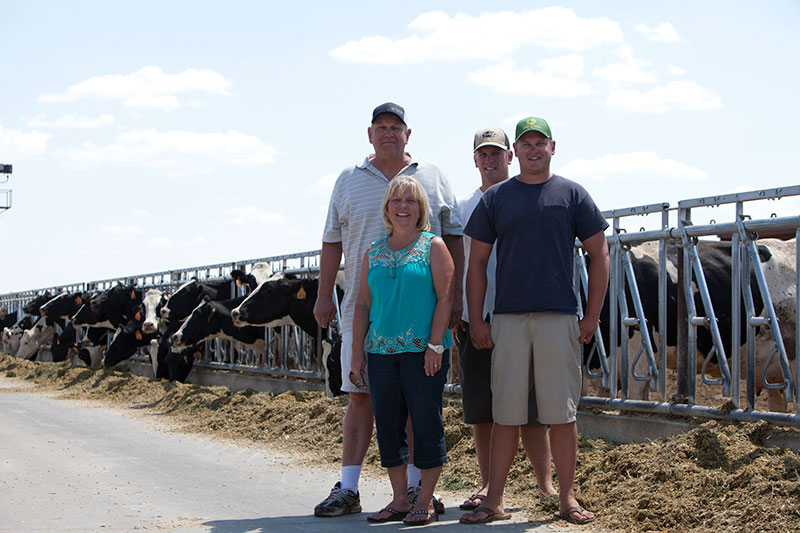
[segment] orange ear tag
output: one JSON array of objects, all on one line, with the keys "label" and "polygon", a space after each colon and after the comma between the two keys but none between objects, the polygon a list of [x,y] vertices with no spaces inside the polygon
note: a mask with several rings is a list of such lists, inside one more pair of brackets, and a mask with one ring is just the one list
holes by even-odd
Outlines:
[{"label": "orange ear tag", "polygon": [[300,300],[306,299],[307,295],[303,287],[301,286],[296,295],[296,298]]}]

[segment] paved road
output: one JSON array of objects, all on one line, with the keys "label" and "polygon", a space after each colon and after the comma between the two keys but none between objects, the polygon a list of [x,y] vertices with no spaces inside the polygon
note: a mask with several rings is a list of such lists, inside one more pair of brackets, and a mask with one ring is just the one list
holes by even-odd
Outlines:
[{"label": "paved road", "polygon": [[[47,394],[9,391],[20,383],[0,377],[0,531],[27,532],[64,531],[111,532],[153,530],[215,532],[315,532],[407,529],[401,525],[368,525],[365,514],[323,519],[314,517],[311,511],[338,478],[338,471],[293,464],[292,458],[222,441],[170,432],[162,425],[143,416],[55,398]],[[362,480],[362,504],[365,510],[377,510],[391,498],[388,483],[383,478]],[[588,531],[584,528],[567,528],[563,522],[538,524],[524,523],[523,513],[517,513],[513,522],[494,523],[489,531]],[[490,526],[467,526],[458,524],[457,496],[449,495],[447,512],[435,526],[436,531],[472,531]]]}]

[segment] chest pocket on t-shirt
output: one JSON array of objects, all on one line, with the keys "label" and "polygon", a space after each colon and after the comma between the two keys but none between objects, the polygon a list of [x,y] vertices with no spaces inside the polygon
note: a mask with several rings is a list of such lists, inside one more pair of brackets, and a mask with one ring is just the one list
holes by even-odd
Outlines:
[{"label": "chest pocket on t-shirt", "polygon": [[564,205],[544,205],[541,209],[541,224],[554,230],[559,229],[569,229],[571,226],[570,216],[568,207]]}]

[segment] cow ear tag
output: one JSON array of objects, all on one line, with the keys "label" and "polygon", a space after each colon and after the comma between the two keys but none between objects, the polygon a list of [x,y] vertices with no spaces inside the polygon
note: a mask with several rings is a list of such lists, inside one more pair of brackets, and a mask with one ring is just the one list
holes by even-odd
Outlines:
[{"label": "cow ear tag", "polygon": [[136,290],[132,289],[130,295],[130,297],[132,300],[135,299],[135,291]]},{"label": "cow ear tag", "polygon": [[301,286],[296,295],[296,298],[302,300],[302,299],[306,299],[307,295],[303,287]]},{"label": "cow ear tag", "polygon": [[242,286],[241,280],[237,278],[235,281],[236,286],[239,288],[243,287]]},{"label": "cow ear tag", "polygon": [[142,320],[141,319],[141,312],[139,311],[137,311],[134,316],[134,318],[138,321]]},{"label": "cow ear tag", "polygon": [[140,340],[142,339],[142,335],[139,329],[135,331],[135,336],[136,340]]}]

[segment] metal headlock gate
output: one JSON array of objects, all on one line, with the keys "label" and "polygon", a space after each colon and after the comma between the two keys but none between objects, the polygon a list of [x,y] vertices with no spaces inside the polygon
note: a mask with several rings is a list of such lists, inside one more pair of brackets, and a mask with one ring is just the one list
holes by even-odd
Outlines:
[{"label": "metal headlock gate", "polygon": [[[278,334],[271,328],[265,329],[265,354],[261,354],[249,349],[240,343],[220,338],[205,341],[203,355],[195,364],[218,370],[245,372],[318,381],[324,380],[325,372],[321,346],[314,343],[312,338],[295,325],[283,325]],[[118,284],[134,285],[145,289],[156,288],[168,295],[174,292],[180,285],[193,278],[203,281],[213,281],[227,278],[233,269],[240,269],[248,273],[254,264],[261,262],[268,263],[274,272],[280,271],[300,277],[314,277],[318,275],[320,250],[307,252],[158,272],[121,278],[115,278],[0,295],[0,308],[6,308],[11,313],[21,309],[28,302],[46,292],[56,295],[62,292],[104,291]],[[149,356],[146,347],[132,358],[147,362]],[[243,296],[246,292],[233,284],[232,291],[233,296]],[[78,342],[84,337],[84,331],[78,331]]]},{"label": "metal headlock gate", "polygon": [[[609,283],[609,353],[605,353],[601,328],[595,334],[595,342],[586,357],[587,369],[598,360],[600,370],[589,377],[601,377],[603,386],[609,390],[609,398],[582,397],[580,405],[635,411],[748,421],[764,420],[776,424],[800,426],[800,390],[795,381],[781,331],[790,328],[800,331],[800,270],[800,252],[795,248],[795,288],[794,323],[783,324],[779,322],[757,250],[759,232],[792,231],[796,242],[800,232],[800,216],[778,217],[753,221],[743,213],[745,202],[800,195],[800,186],[679,201],[677,209],[663,203],[603,212],[611,222],[611,233],[608,237],[611,272]],[[698,251],[699,237],[731,235],[731,307],[730,312],[732,353],[726,354],[715,311]],[[650,241],[658,242],[658,325],[657,361],[631,260],[631,247]],[[736,409],[725,411],[695,404],[696,388],[697,328],[707,328],[713,345],[709,353],[705,354],[700,373],[703,384],[722,387],[722,396],[729,398]],[[667,326],[680,328],[686,325],[685,372],[679,375],[678,392],[684,391],[684,397],[668,402],[666,398]],[[679,287],[686,305],[686,317],[677,324],[667,324],[667,245],[673,245],[683,252],[679,272]],[[795,414],[755,411],[756,378],[765,389],[781,390],[787,401],[795,401]],[[693,208],[719,206],[724,204],[735,204],[735,220],[727,223],[692,225],[691,212]],[[619,226],[624,217],[661,213],[661,229],[629,233]],[[766,328],[770,333],[774,346],[760,375],[756,375],[755,328]],[[636,380],[648,382],[658,395],[658,401],[628,400],[628,373]],[[746,322],[746,383],[745,406],[741,407],[740,374],[740,325],[743,300]],[[582,249],[576,245],[575,266],[575,291],[578,296],[586,294],[588,285],[587,268]],[[775,360],[780,365],[782,382],[767,382],[766,370]],[[634,349],[635,354],[629,361],[628,334],[630,328],[638,329],[640,342]],[[759,316],[755,311],[751,272],[765,308]],[[708,364],[713,357],[719,364],[720,378],[707,376]],[[795,342],[794,366],[795,376],[800,375],[800,343]],[[706,314],[701,316],[695,304],[693,286],[698,291]],[[678,227],[669,227],[669,212],[677,210]],[[628,296],[633,303],[633,313],[628,312]],[[646,366],[647,374],[638,374],[636,369]],[[638,365],[644,356],[646,365]]]},{"label": "metal headlock gate", "polygon": [[[756,220],[749,219],[744,212],[746,202],[800,195],[800,185],[782,188],[679,201],[677,209],[661,203],[602,212],[612,225],[608,239],[610,258],[608,347],[606,352],[600,327],[595,334],[596,342],[586,355],[586,368],[598,366],[599,370],[590,376],[602,378],[602,384],[610,391],[607,398],[583,396],[581,405],[623,410],[748,421],[763,420],[776,424],[800,426],[800,389],[794,381],[782,334],[788,328],[800,331],[800,295],[796,293],[794,324],[782,324],[778,321],[757,251],[758,233],[768,231],[793,231],[796,238],[800,233],[800,215]],[[277,336],[269,327],[265,336],[266,352],[263,356],[223,339],[207,340],[205,356],[196,364],[222,371],[239,371],[312,380],[325,380],[320,347],[312,351],[312,340],[295,326],[284,326]],[[224,278],[236,267],[247,271],[257,262],[268,262],[274,271],[284,271],[307,277],[317,277],[319,268],[319,250],[309,252],[160,272],[0,295],[0,306],[14,312],[43,292],[106,290],[118,283],[131,284],[144,288],[158,288],[169,294],[188,279],[212,280]],[[697,247],[699,237],[731,235],[732,346],[739,346],[741,306],[743,300],[746,319],[746,388],[743,408],[740,387],[740,352],[726,353],[709,293]],[[647,324],[630,249],[647,242],[658,243],[658,324]],[[695,403],[695,380],[697,328],[707,328],[714,346],[706,356],[701,372],[703,384],[721,387],[723,395],[729,398],[736,409],[728,412]],[[677,387],[685,396],[681,402],[666,399],[667,330],[675,327],[686,330],[684,365],[688,370]],[[682,324],[667,324],[667,249],[672,245],[683,252],[681,289],[688,309]],[[768,383],[765,374],[755,375],[755,330],[768,327],[774,341],[774,348],[765,369],[773,359],[780,364],[783,382]],[[765,388],[782,390],[788,401],[795,401],[795,414],[755,411],[755,379],[760,379]],[[735,221],[693,226],[691,209],[723,205],[735,205]],[[574,289],[580,303],[587,290],[588,276],[583,249],[576,243]],[[661,216],[660,229],[628,232],[621,225],[621,221],[644,215]],[[629,374],[634,381],[645,382],[657,393],[658,401],[628,400]],[[755,314],[751,271],[765,307],[759,317]],[[713,355],[720,364],[720,378],[706,376],[708,361]],[[699,292],[706,315],[700,316],[694,305],[693,282]],[[794,375],[800,374],[800,343],[795,342]],[[795,291],[800,282],[800,253],[795,254]],[[634,329],[640,334],[629,358],[629,335]],[[669,215],[677,211],[677,227],[669,227]],[[458,384],[449,383],[446,391],[460,391]],[[650,328],[657,334],[657,339],[651,337]]]}]

